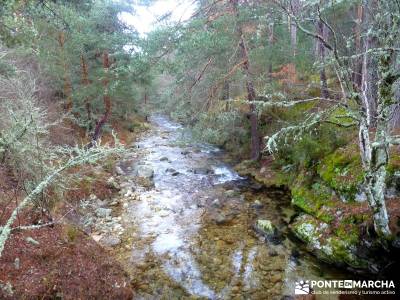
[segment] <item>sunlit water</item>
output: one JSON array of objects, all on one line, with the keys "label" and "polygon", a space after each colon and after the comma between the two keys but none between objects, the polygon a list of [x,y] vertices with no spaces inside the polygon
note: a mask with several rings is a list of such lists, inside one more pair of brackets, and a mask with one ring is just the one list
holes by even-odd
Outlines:
[{"label": "sunlit water", "polygon": [[[269,299],[281,299],[283,295],[292,296],[296,279],[343,278],[343,274],[328,272],[326,266],[320,265],[311,257],[301,251],[293,251],[297,246],[285,236],[282,243],[274,244],[270,243],[253,231],[253,224],[258,218],[269,219],[285,234],[287,230],[287,220],[291,212],[286,193],[278,191],[256,192],[247,187],[252,183],[241,177],[228,165],[222,161],[223,153],[219,149],[207,144],[184,144],[185,134],[181,126],[161,116],[156,116],[151,119],[154,129],[137,144],[140,154],[140,163],[151,166],[154,170],[154,188],[140,190],[140,199],[133,202],[126,212],[125,218],[135,224],[129,238],[131,249],[126,261],[132,271],[138,299]],[[263,208],[255,208],[253,203],[257,199],[263,203]]]}]

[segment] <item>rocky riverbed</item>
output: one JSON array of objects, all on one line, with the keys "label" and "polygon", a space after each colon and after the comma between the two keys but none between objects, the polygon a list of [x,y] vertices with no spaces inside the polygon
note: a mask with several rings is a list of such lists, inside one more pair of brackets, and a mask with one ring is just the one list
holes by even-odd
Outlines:
[{"label": "rocky riverbed", "polygon": [[131,277],[138,299],[280,299],[284,296],[291,297],[294,293],[295,281],[304,279],[337,278],[345,279],[346,275],[319,263],[288,238],[288,224],[293,213],[287,193],[282,190],[266,190],[248,179],[240,177],[224,160],[224,155],[219,149],[206,144],[193,143],[180,125],[176,124],[161,116],[152,117],[153,129],[134,145],[135,151],[116,167],[116,175],[108,179],[108,184],[119,191],[119,196],[107,201],[93,198],[81,202],[82,209],[86,210],[86,226],[91,228],[92,237],[115,254]]}]

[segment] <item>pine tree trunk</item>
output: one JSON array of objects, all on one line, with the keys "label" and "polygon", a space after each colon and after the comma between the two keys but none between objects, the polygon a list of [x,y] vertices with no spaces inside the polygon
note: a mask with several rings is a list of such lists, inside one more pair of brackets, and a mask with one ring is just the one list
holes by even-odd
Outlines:
[{"label": "pine tree trunk", "polygon": [[71,79],[69,73],[68,66],[66,61],[65,52],[65,34],[62,30],[58,35],[58,41],[60,49],[61,57],[61,62],[63,69],[63,78],[64,84],[63,91],[65,98],[66,96],[65,110],[69,112],[70,110],[71,112],[73,104],[72,97],[72,86]]},{"label": "pine tree trunk", "polygon": [[[82,84],[86,89],[90,84],[88,72],[88,66],[85,58],[83,54],[81,54],[81,77],[82,75],[81,82]],[[85,106],[87,114],[87,119],[90,125],[91,121],[91,107],[90,100],[89,96],[86,96],[85,99]]]},{"label": "pine tree trunk", "polygon": [[111,98],[109,95],[109,90],[108,92],[109,84],[109,77],[108,79],[110,66],[109,55],[106,49],[103,53],[103,68],[105,72],[105,76],[103,82],[104,93],[103,97],[103,101],[105,109],[103,116],[100,119],[97,123],[94,132],[92,139],[93,141],[97,141],[101,134],[101,131],[103,127],[108,120],[111,114]]}]

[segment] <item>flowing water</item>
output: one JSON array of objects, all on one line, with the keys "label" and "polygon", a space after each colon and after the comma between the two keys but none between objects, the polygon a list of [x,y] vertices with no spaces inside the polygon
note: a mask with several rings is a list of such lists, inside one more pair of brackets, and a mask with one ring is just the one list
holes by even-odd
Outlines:
[{"label": "flowing water", "polygon": [[[138,299],[281,299],[294,294],[295,281],[300,279],[343,278],[343,274],[335,273],[325,266],[319,264],[310,256],[300,250],[287,236],[287,224],[292,213],[286,191],[262,191],[253,182],[241,177],[227,164],[223,162],[224,156],[223,152],[213,146],[184,141],[188,139],[180,125],[176,124],[161,116],[155,116],[151,119],[154,128],[137,145],[140,159],[136,164],[146,165],[154,169],[154,187],[146,188],[136,187],[138,198],[130,203],[124,213],[124,219],[130,223],[131,229],[126,237],[126,252],[122,259],[132,276]],[[281,241],[270,242],[253,230],[253,225],[257,219],[269,219],[283,234]]]}]

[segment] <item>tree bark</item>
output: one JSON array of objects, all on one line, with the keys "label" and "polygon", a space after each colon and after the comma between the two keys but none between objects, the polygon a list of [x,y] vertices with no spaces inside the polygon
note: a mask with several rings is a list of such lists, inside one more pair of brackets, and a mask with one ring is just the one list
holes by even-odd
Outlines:
[{"label": "tree bark", "polygon": [[[364,22],[364,10],[362,5],[358,5],[356,9],[357,9],[357,19],[355,29],[355,51],[357,55],[361,54],[363,50],[362,49],[363,40],[361,34],[362,36],[362,26]],[[355,59],[355,61],[353,75],[353,83],[358,91],[360,91],[362,87],[363,60],[361,56]]]},{"label": "tree bark", "polygon": [[[321,94],[322,98],[329,99],[330,97],[327,82],[326,70],[324,65],[325,61],[325,55],[326,57],[325,51],[325,47],[322,43],[322,42],[318,40],[317,42],[318,44],[318,57],[320,61],[321,65],[320,70],[320,76]],[[316,25],[317,29],[317,33],[321,36],[326,40],[328,35],[327,29],[323,22],[320,20],[318,20]]]},{"label": "tree bark", "polygon": [[[364,99],[364,103],[368,119],[368,123],[374,127],[376,126],[377,108],[377,100],[378,90],[377,85],[378,79],[378,66],[377,59],[373,53],[368,53],[368,50],[373,49],[378,47],[378,42],[377,38],[372,34],[374,33],[369,32],[366,37],[365,41],[364,52],[363,68],[362,75],[362,92]],[[368,30],[374,19],[374,13],[376,13],[377,4],[377,0],[364,0],[363,4],[365,11],[365,18],[364,27]]]},{"label": "tree bark", "polygon": [[[90,85],[88,70],[88,65],[85,58],[83,54],[81,54],[81,81],[82,85],[86,88]],[[89,96],[85,96],[85,100],[84,101],[87,114],[87,118],[90,125],[92,117],[91,114],[91,107],[90,100]]]},{"label": "tree bark", "polygon": [[105,50],[103,53],[103,68],[105,72],[103,83],[104,92],[103,99],[105,110],[103,115],[97,123],[94,132],[92,139],[93,141],[97,141],[101,134],[102,129],[105,124],[108,120],[111,114],[112,105],[111,102],[111,98],[109,95],[109,90],[108,92],[109,84],[109,77],[108,79],[109,74],[110,64],[108,51]]},{"label": "tree bark", "polygon": [[[269,46],[272,48],[274,44],[274,24],[275,23],[271,22],[268,27],[268,38]],[[272,75],[273,67],[272,63],[272,59],[270,59],[268,66],[268,77],[270,82],[272,82],[273,77]]]},{"label": "tree bark", "polygon": [[[293,58],[295,58],[297,53],[297,26],[295,21],[294,20],[290,20],[290,37],[292,52]],[[290,11],[292,11],[293,15],[296,16],[298,15],[300,8],[300,0],[294,0],[290,1],[291,8],[290,6]]]}]

